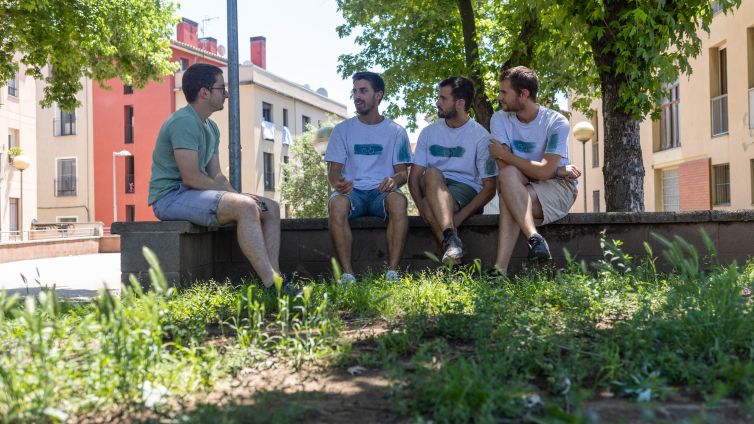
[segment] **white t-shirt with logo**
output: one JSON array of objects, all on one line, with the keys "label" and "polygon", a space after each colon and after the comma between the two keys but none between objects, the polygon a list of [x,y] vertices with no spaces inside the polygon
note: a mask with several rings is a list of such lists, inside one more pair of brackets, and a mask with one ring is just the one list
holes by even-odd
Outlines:
[{"label": "white t-shirt with logo", "polygon": [[330,136],[325,156],[325,161],[339,163],[344,165],[342,174],[346,181],[354,181],[354,188],[361,190],[371,190],[377,188],[384,179],[395,174],[393,166],[399,164],[412,164],[411,151],[408,136],[404,128],[391,120],[386,118],[380,123],[372,125],[364,124],[356,116],[336,125]]},{"label": "white t-shirt with logo", "polygon": [[534,161],[540,161],[544,158],[544,154],[556,154],[562,157],[559,166],[569,165],[568,150],[568,140],[570,129],[568,120],[561,114],[543,106],[539,106],[539,111],[535,119],[528,123],[521,123],[514,112],[499,111],[493,114],[490,124],[491,134],[493,138],[511,147],[512,152],[517,156]]},{"label": "white t-shirt with logo", "polygon": [[439,169],[446,178],[469,185],[479,192],[482,187],[482,179],[496,176],[499,172],[494,160],[490,158],[488,148],[490,136],[486,129],[471,118],[465,124],[458,128],[452,128],[446,125],[444,118],[436,122],[423,129],[419,136],[414,156],[414,164],[427,168],[431,167]]}]

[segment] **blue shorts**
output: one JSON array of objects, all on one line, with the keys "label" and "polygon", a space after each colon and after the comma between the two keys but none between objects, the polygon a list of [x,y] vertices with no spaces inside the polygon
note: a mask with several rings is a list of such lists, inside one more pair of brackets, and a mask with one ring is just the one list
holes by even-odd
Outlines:
[{"label": "blue shorts", "polygon": [[217,216],[217,211],[220,200],[227,191],[213,190],[199,190],[193,189],[181,183],[178,188],[169,192],[155,202],[152,206],[155,216],[162,221],[171,221],[182,220],[189,221],[195,224],[208,227],[220,227]]},{"label": "blue shorts", "polygon": [[[348,198],[350,202],[349,220],[364,216],[375,216],[383,219],[387,219],[387,215],[385,201],[387,197],[391,192],[381,192],[377,189],[367,190],[354,189],[350,193],[346,195],[336,192],[332,193],[329,201],[338,196],[343,196]],[[405,197],[401,191],[394,191],[404,197]]]}]

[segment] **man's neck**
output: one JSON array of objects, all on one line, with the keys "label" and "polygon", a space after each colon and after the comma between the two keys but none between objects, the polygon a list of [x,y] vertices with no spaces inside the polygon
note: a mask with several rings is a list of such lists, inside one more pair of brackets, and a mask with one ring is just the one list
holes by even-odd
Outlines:
[{"label": "man's neck", "polygon": [[453,128],[458,128],[464,125],[468,122],[470,118],[466,111],[457,113],[454,117],[445,119],[445,123],[448,127]]},{"label": "man's neck", "polygon": [[193,103],[189,105],[191,105],[203,123],[206,123],[208,118],[213,112],[209,110],[209,108],[204,105],[197,103]]},{"label": "man's neck", "polygon": [[527,104],[523,110],[516,112],[516,116],[519,121],[523,123],[528,123],[534,120],[537,116],[539,112],[540,105],[534,102]]},{"label": "man's neck", "polygon": [[366,114],[357,114],[359,121],[367,125],[373,125],[381,123],[385,119],[382,115],[381,116],[376,108],[371,110]]}]

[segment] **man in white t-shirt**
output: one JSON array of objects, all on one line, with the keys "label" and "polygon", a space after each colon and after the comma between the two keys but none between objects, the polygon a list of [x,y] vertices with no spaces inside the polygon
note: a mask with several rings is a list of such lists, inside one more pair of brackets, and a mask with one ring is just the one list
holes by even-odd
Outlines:
[{"label": "man in white t-shirt", "polygon": [[577,193],[576,180],[582,173],[568,161],[569,122],[563,115],[536,103],[538,84],[536,73],[526,67],[520,66],[503,71],[499,79],[499,90],[498,99],[502,105],[502,110],[495,113],[491,119],[490,127],[493,139],[489,146],[490,156],[496,159],[500,168],[498,183],[500,207],[498,250],[495,267],[499,273],[506,274],[511,256],[520,232],[527,238],[529,250],[528,259],[539,263],[551,259],[549,248],[544,238],[537,232],[536,227],[560,219],[566,215],[575,201]]},{"label": "man in white t-shirt", "polygon": [[411,162],[411,153],[408,136],[404,128],[379,114],[378,106],[384,94],[384,82],[378,74],[370,72],[359,72],[353,75],[353,100],[358,115],[337,125],[330,136],[325,158],[328,163],[328,182],[334,190],[329,201],[329,231],[342,270],[341,283],[355,282],[351,261],[352,235],[349,220],[363,216],[376,216],[387,220],[388,266],[385,278],[393,282],[398,280],[398,267],[408,233],[407,199],[398,189],[407,182],[407,169]]},{"label": "man in white t-shirt", "polygon": [[498,172],[495,162],[489,157],[488,146],[490,135],[485,128],[469,117],[468,110],[475,94],[472,81],[462,77],[450,77],[441,82],[438,87],[437,107],[439,120],[422,130],[418,140],[409,179],[409,189],[423,219],[431,228],[435,237],[444,250],[442,261],[446,263],[455,263],[464,256],[463,244],[457,233],[457,228],[470,216],[479,212],[495,195],[495,178]]}]

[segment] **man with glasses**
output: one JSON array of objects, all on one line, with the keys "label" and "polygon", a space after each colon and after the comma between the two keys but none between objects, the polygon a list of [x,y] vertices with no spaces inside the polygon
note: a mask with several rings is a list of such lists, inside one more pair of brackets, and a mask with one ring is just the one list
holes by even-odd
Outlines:
[{"label": "man with glasses", "polygon": [[[220,136],[218,125],[209,118],[211,114],[224,108],[225,99],[229,97],[224,81],[222,70],[216,66],[198,63],[188,68],[182,77],[182,90],[189,105],[172,114],[161,127],[154,150],[148,202],[159,220],[186,220],[198,225],[213,227],[232,223],[236,225],[238,242],[243,252],[266,287],[272,287],[276,278],[281,278],[278,261],[280,245],[280,216],[278,204],[271,199],[235,191],[221,171],[218,152]],[[287,281],[283,287],[285,291],[296,292]]]}]

